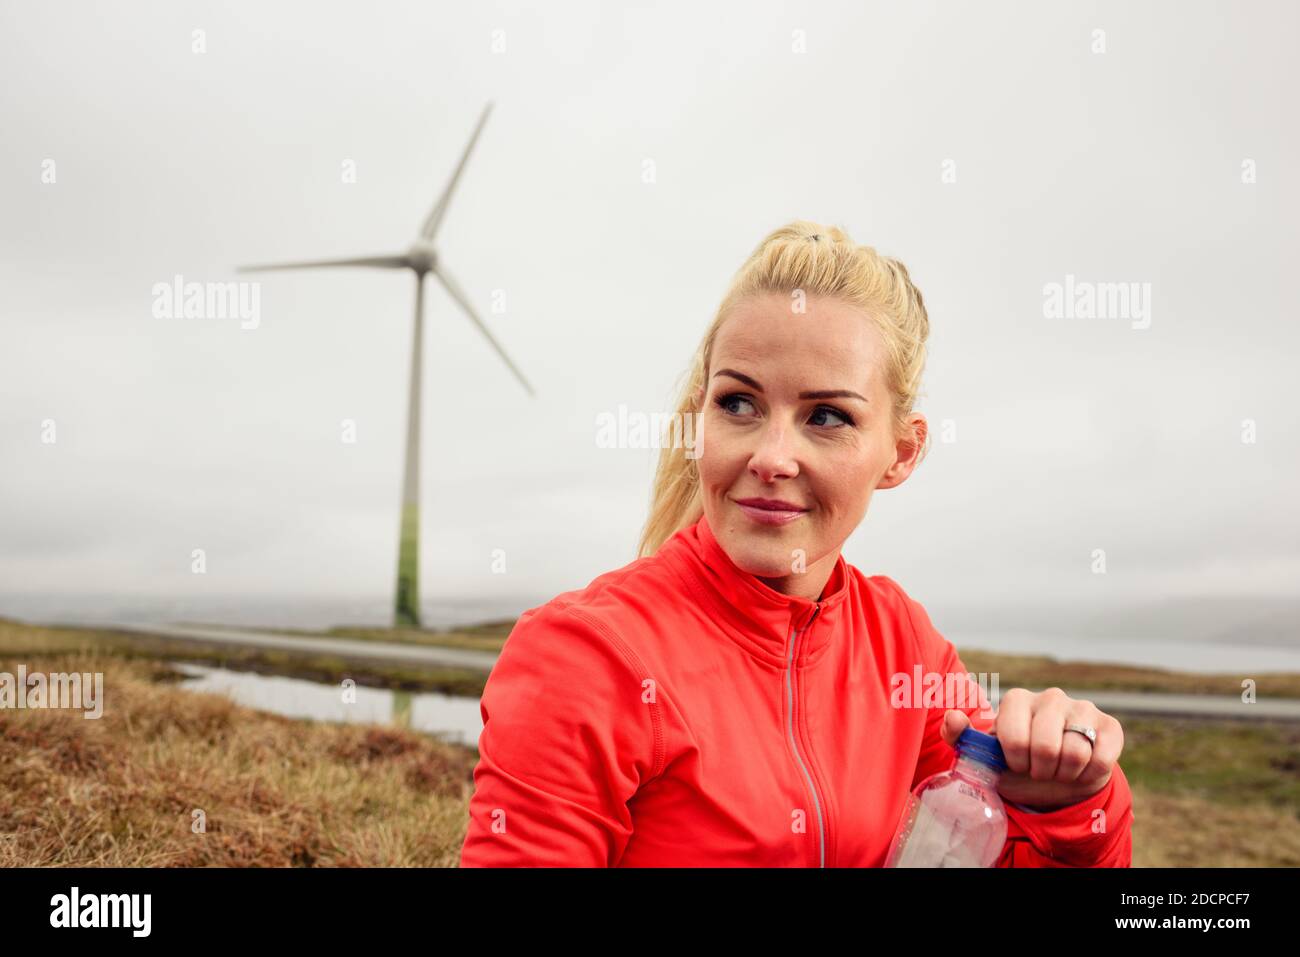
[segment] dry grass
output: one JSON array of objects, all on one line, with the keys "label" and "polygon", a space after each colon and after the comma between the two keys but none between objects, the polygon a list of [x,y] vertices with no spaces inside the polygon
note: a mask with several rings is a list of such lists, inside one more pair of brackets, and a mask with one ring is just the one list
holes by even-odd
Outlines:
[{"label": "dry grass", "polygon": [[[16,659],[0,648],[0,670],[14,672],[20,660],[29,672],[104,672],[103,718],[88,720],[72,710],[0,710],[0,777],[6,789],[0,808],[0,866],[452,866],[457,863],[472,780],[473,752],[403,729],[304,722],[252,711],[217,695],[199,694],[173,687],[174,673],[165,665],[93,652]],[[195,810],[204,813],[205,831],[194,833]]]},{"label": "dry grass", "polygon": [[1133,866],[1262,867],[1300,867],[1300,724],[1287,722],[1161,718],[1118,715],[1125,730],[1125,746],[1120,761],[1134,793]]},{"label": "dry grass", "polygon": [[1300,867],[1300,825],[1295,812],[1256,802],[1230,805],[1217,804],[1194,794],[1176,794],[1154,791],[1133,782],[1134,802],[1133,841],[1133,867]]},{"label": "dry grass", "polygon": [[[0,866],[455,866],[463,840],[476,753],[406,729],[289,720],[237,706],[224,697],[174,688],[178,675],[140,645],[95,632],[42,628],[0,621],[0,671],[104,672],[104,717],[92,721],[71,710],[0,710]],[[1135,793],[1134,866],[1300,867],[1300,726],[1294,723],[1218,721],[1121,716],[1127,740],[1121,762]],[[195,809],[205,813],[205,832],[191,830]]]}]

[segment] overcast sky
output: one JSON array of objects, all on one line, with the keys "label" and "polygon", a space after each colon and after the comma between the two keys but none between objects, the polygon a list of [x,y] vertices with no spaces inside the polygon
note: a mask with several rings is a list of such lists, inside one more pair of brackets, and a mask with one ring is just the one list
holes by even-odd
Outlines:
[{"label": "overcast sky", "polygon": [[[1180,595],[1294,596],[1300,576],[1296,371],[1297,71],[1298,6],[1290,3],[483,3],[6,3],[0,21],[0,614],[94,593],[140,600],[246,595],[248,601],[390,601],[395,567],[413,288],[410,273],[344,269],[258,275],[261,319],[156,317],[155,283],[235,281],[237,264],[396,253],[410,245],[489,99],[496,103],[439,234],[439,253],[539,393],[531,399],[439,286],[428,284],[425,366],[422,589],[424,604],[519,599],[524,608],[630,562],[646,512],[656,450],[597,448],[598,414],[670,411],[676,385],[736,269],[766,232],[796,217],[832,223],[906,263],[928,303],[933,335],[920,411],[955,430],[903,487],[877,494],[844,554],[867,574],[887,573],[925,604],[1112,601]],[[1051,317],[1043,287],[1068,280],[1149,289],[1145,317]],[[191,574],[192,549],[206,550],[207,574]],[[1093,574],[1093,549],[1105,549],[1107,573]],[[506,574],[492,572],[493,549],[504,549]],[[356,443],[341,440],[343,419],[356,422]]]}]

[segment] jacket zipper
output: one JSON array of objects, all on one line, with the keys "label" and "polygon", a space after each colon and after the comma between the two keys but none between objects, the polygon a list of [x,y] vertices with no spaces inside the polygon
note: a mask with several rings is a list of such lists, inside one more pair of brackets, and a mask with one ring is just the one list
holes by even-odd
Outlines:
[{"label": "jacket zipper", "polygon": [[818,827],[820,862],[818,867],[825,867],[825,840],[823,816],[820,798],[815,785],[799,751],[794,731],[793,671],[798,639],[816,617],[820,610],[820,603],[804,627],[792,629],[786,676],[787,706],[787,729],[790,742],[801,770],[813,796]]}]

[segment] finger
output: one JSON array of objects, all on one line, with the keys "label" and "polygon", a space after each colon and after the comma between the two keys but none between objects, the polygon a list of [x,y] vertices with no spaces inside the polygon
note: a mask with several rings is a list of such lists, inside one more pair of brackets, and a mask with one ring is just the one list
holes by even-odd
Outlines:
[{"label": "finger", "polygon": [[968,715],[972,728],[990,734],[996,719],[996,710],[982,686],[967,674],[963,676],[965,682],[961,690],[963,694],[962,699],[958,701],[958,706]]},{"label": "finger", "polygon": [[1039,694],[1034,704],[1030,737],[1030,752],[1031,758],[1030,777],[1035,780],[1053,780],[1057,775],[1063,742],[1063,735],[1066,715],[1073,702],[1060,688],[1052,687]]},{"label": "finger", "polygon": [[[1097,718],[1092,724],[1095,730],[1097,739],[1089,762],[1080,775],[1080,780],[1100,780],[1109,774],[1118,760],[1123,747],[1124,739],[1122,725],[1112,716],[1099,711]],[[1072,732],[1069,737],[1080,737]]]},{"label": "finger", "polygon": [[1023,688],[1012,688],[1003,694],[1000,700],[995,727],[992,733],[998,738],[1008,767],[1012,772],[1023,773],[1029,771],[1030,759],[1029,751],[1031,710],[1035,694]]},{"label": "finger", "polygon": [[[1064,730],[1063,724],[1060,760],[1056,775],[1057,780],[1068,782],[1078,781],[1093,760],[1095,747],[1081,734]],[[1065,723],[1098,729],[1101,713],[1091,701],[1075,699],[1067,710]],[[1099,775],[1105,772],[1098,770]]]},{"label": "finger", "polygon": [[970,724],[968,716],[960,710],[950,709],[944,715],[941,732],[943,738],[949,746],[954,746],[961,734]]}]

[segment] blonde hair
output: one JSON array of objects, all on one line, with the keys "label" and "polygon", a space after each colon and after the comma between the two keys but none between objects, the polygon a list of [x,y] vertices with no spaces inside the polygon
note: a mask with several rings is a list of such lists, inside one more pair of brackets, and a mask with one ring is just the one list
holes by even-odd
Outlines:
[{"label": "blonde hair", "polygon": [[[737,272],[694,357],[676,404],[676,422],[703,411],[700,406],[718,329],[738,304],[754,295],[775,292],[793,296],[797,289],[807,296],[830,296],[862,309],[879,330],[885,345],[885,384],[892,397],[892,417],[896,441],[912,431],[907,419],[918,396],[930,326],[922,297],[901,261],[878,254],[874,248],[854,243],[843,229],[798,219],[768,234]],[[639,557],[652,556],[665,541],[700,518],[703,512],[697,461],[670,442],[661,448],[648,517],[638,548]],[[928,454],[930,445],[928,433],[920,458]]]}]

